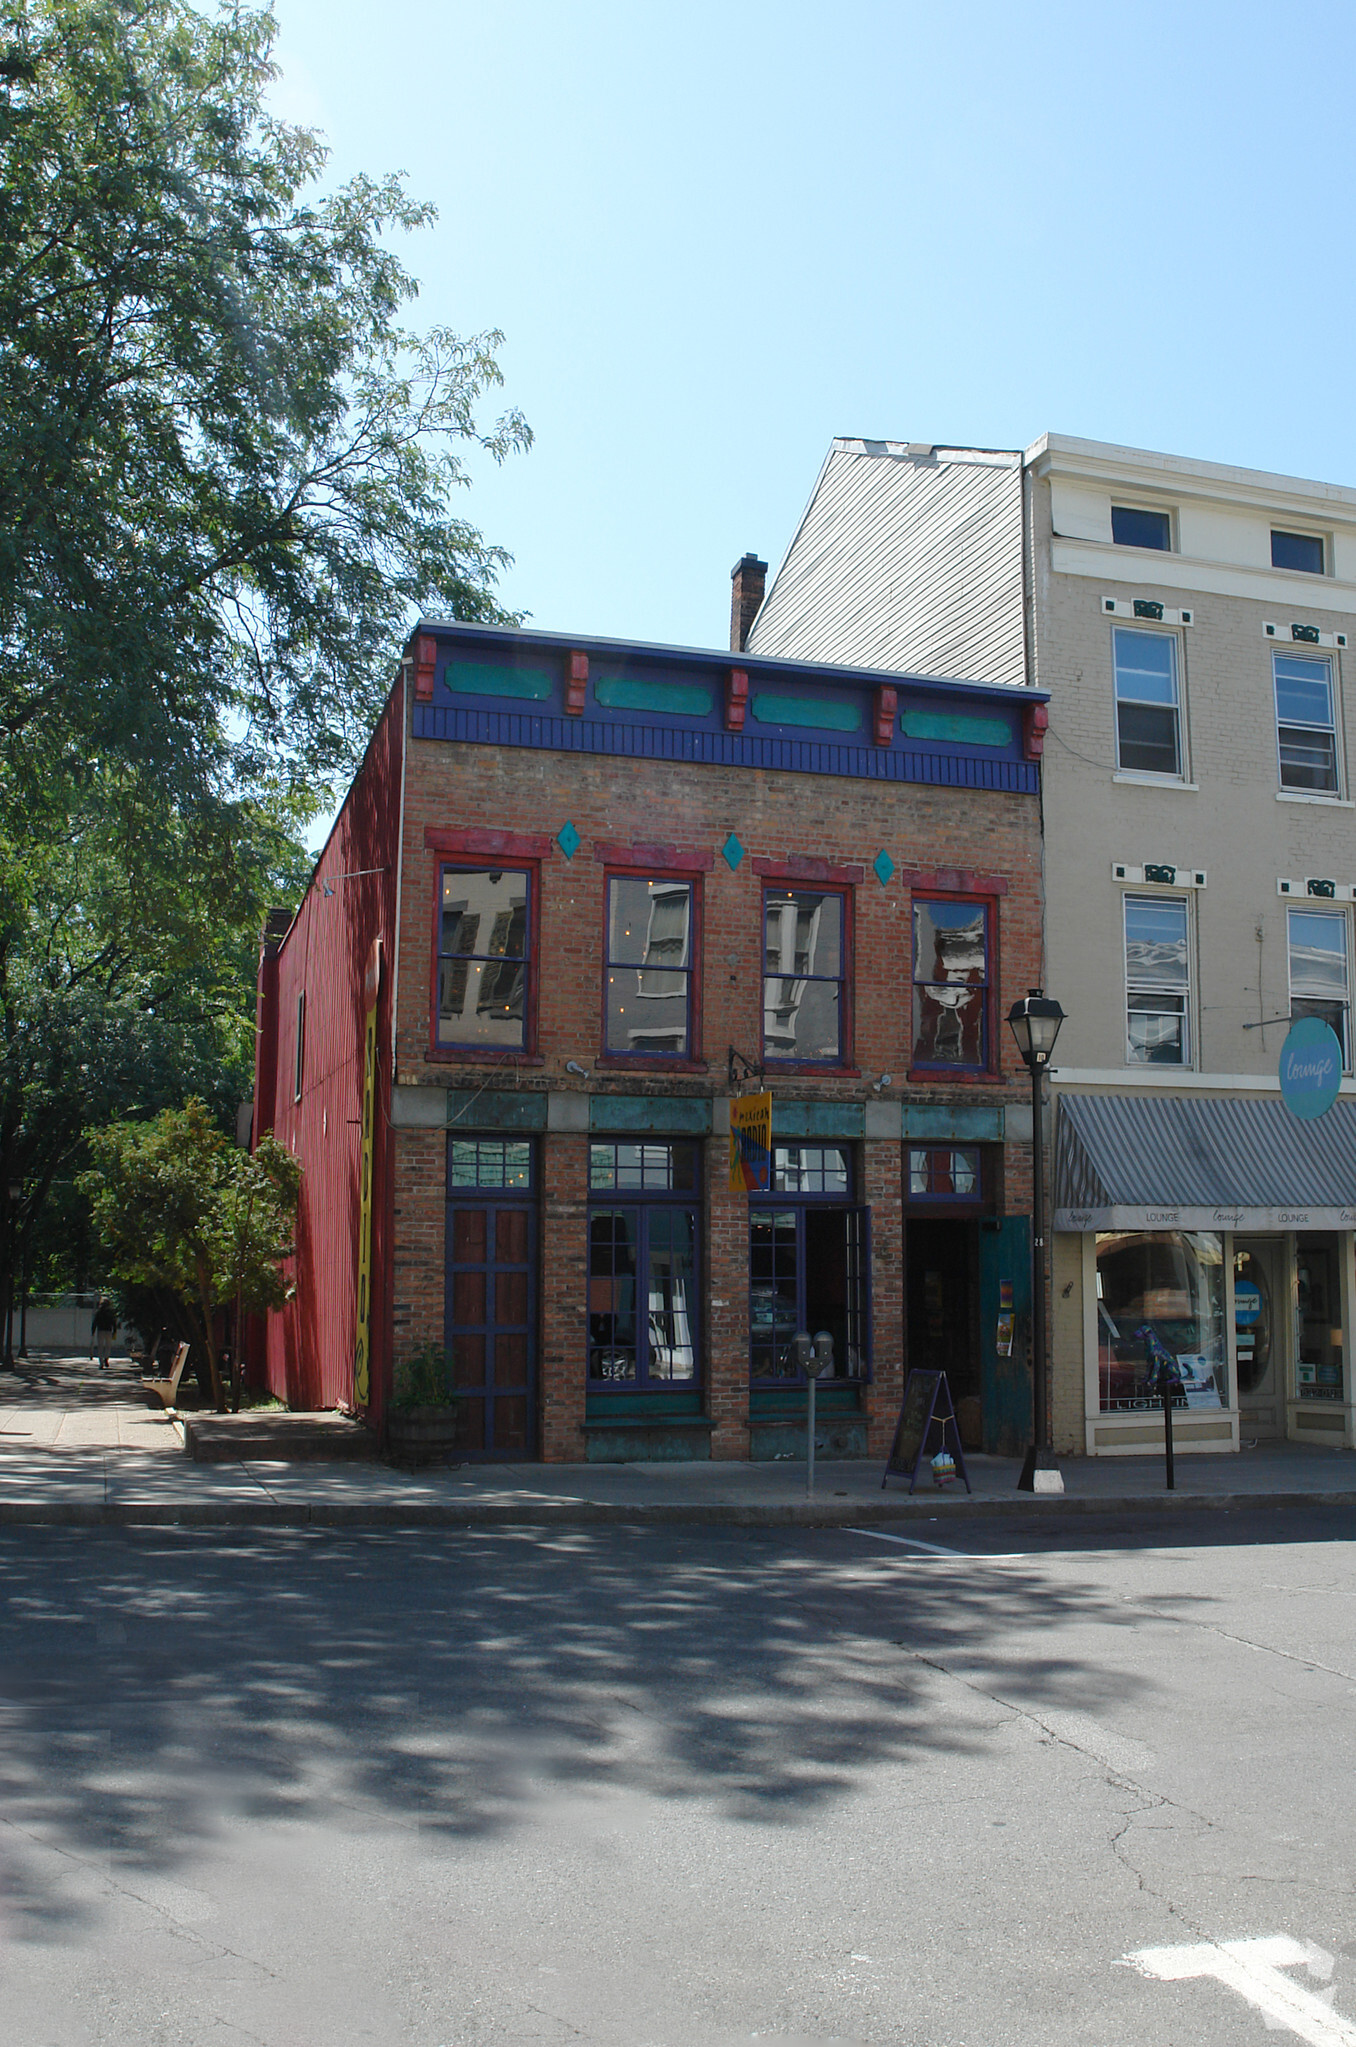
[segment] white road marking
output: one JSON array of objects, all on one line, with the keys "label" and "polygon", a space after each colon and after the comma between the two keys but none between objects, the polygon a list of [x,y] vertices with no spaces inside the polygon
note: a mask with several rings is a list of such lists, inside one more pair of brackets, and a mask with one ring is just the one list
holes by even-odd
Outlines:
[{"label": "white road marking", "polygon": [[911,1538],[906,1538],[871,1529],[849,1528],[845,1532],[853,1533],[866,1538],[896,1545],[941,1558],[971,1562],[989,1562],[1023,1560],[1032,1553],[969,1553]]},{"label": "white road marking", "polygon": [[1331,1990],[1323,1996],[1298,1985],[1281,1971],[1303,1965],[1319,1975],[1331,1972],[1331,1958],[1319,1949],[1286,1936],[1143,1949],[1122,1958],[1146,1976],[1166,1982],[1209,1976],[1231,1989],[1262,2014],[1269,2027],[1287,2029],[1314,2047],[1356,2047],[1356,2027],[1330,2007]]}]

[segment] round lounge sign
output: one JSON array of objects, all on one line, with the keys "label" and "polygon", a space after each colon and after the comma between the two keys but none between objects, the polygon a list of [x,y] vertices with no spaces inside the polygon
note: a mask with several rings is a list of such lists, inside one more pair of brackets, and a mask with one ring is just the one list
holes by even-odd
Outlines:
[{"label": "round lounge sign", "polygon": [[1310,1121],[1326,1112],[1337,1098],[1342,1074],[1342,1049],[1331,1027],[1320,1018],[1308,1015],[1293,1024],[1284,1042],[1279,1061],[1279,1078],[1284,1103],[1297,1118]]}]

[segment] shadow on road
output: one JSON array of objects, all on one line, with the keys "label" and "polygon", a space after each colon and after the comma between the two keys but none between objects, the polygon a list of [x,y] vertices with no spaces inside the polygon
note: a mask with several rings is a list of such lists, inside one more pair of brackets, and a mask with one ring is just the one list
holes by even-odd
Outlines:
[{"label": "shadow on road", "polygon": [[314,1818],[342,1803],[443,1836],[475,1836],[525,1823],[545,1800],[630,1789],[663,1800],[707,1799],[748,1824],[797,1824],[849,1792],[864,1770],[942,1750],[963,1754],[987,1735],[978,1723],[946,1724],[931,1663],[961,1653],[970,1683],[1001,1666],[1003,1695],[1027,1706],[1095,1713],[1127,1680],[1089,1669],[1070,1636],[1087,1625],[1135,1625],[1120,1602],[1025,1569],[882,1575],[842,1536],[814,1545],[764,1533],[614,1530],[342,1537],[28,1530],[0,1536],[0,1862],[9,1932],[55,1928],[90,1914],[90,1869],[166,1875],[230,1823]]}]

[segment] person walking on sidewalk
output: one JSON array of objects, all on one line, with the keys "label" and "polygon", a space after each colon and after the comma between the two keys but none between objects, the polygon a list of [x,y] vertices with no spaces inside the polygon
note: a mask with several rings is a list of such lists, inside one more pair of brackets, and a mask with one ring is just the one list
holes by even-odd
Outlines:
[{"label": "person walking on sidewalk", "polygon": [[113,1341],[118,1327],[117,1313],[106,1295],[101,1295],[95,1309],[91,1325],[91,1344],[90,1355],[92,1360],[97,1350],[101,1370],[107,1371]]}]

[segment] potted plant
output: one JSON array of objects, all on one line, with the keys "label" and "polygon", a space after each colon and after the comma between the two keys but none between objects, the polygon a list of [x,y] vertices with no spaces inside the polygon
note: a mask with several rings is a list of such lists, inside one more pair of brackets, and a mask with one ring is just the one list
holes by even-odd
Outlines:
[{"label": "potted plant", "polygon": [[393,1376],[393,1394],[387,1417],[387,1441],[391,1456],[400,1463],[421,1464],[447,1459],[457,1447],[459,1394],[451,1382],[451,1357],[440,1345],[428,1344],[396,1363]]}]

